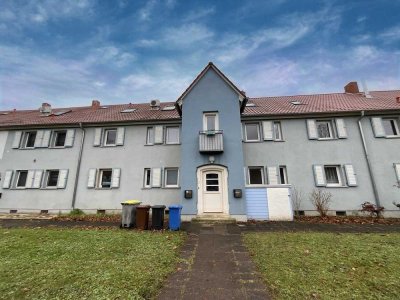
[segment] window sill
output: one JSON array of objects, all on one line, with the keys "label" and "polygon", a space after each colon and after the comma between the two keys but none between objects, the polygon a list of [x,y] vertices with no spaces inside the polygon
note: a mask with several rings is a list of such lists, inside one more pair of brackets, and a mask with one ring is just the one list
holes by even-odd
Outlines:
[{"label": "window sill", "polygon": [[243,140],[244,143],[260,143],[264,141],[258,140],[251,141],[245,140]]},{"label": "window sill", "polygon": [[167,189],[179,189],[182,187],[178,186],[165,186],[162,188]]},{"label": "window sill", "polygon": [[385,138],[390,139],[399,139],[400,137],[400,135],[388,135],[390,136],[385,136]]}]

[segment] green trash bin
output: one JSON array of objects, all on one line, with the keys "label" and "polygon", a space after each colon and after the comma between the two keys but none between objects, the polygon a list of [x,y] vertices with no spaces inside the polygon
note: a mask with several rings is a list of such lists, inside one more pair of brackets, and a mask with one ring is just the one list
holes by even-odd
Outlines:
[{"label": "green trash bin", "polygon": [[121,228],[131,228],[136,226],[136,208],[141,202],[142,201],[134,200],[128,200],[121,203],[122,207],[122,209]]}]

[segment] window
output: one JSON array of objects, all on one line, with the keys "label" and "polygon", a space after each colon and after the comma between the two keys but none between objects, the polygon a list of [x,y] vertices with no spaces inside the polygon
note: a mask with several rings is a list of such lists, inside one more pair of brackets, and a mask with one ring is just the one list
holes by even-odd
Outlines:
[{"label": "window", "polygon": [[165,187],[178,187],[178,180],[179,172],[177,168],[166,168],[165,171]]},{"label": "window", "polygon": [[329,121],[316,121],[317,130],[319,139],[331,139],[333,138],[332,123],[332,122],[328,120]]},{"label": "window", "polygon": [[206,186],[205,184],[206,191],[211,192],[218,192],[219,190],[219,174],[217,173],[210,173],[206,174]]},{"label": "window", "polygon": [[46,176],[46,187],[57,187],[59,175],[59,170],[48,170]]},{"label": "window", "polygon": [[98,186],[100,188],[111,188],[112,172],[112,170],[110,169],[101,169],[99,173]]},{"label": "window", "polygon": [[152,127],[148,127],[147,130],[147,135],[146,144],[149,145],[153,145],[154,143],[154,128]]},{"label": "window", "polygon": [[218,113],[214,112],[216,113],[204,113],[203,122],[203,127],[204,131],[214,131],[219,130],[219,126]]},{"label": "window", "polygon": [[246,141],[259,141],[260,139],[259,129],[259,125],[258,123],[254,123],[252,124],[245,124],[245,135]]},{"label": "window", "polygon": [[104,145],[107,146],[115,146],[116,144],[117,130],[115,129],[107,129],[105,130],[104,139]]},{"label": "window", "polygon": [[399,135],[398,124],[396,119],[382,119],[382,122],[386,136],[395,136]]},{"label": "window", "polygon": [[16,185],[17,188],[21,188],[26,186],[27,180],[28,171],[18,171],[18,173]]},{"label": "window", "polygon": [[340,166],[324,166],[324,169],[326,181],[326,185],[329,186],[338,186],[342,185],[340,171]]},{"label": "window", "polygon": [[151,169],[145,169],[144,174],[144,187],[146,188],[150,188],[151,186]]},{"label": "window", "polygon": [[279,166],[279,178],[280,182],[278,183],[283,184],[288,184],[287,171],[286,166]]},{"label": "window", "polygon": [[166,144],[179,144],[179,140],[180,130],[179,126],[175,126],[173,127],[166,127]]},{"label": "window", "polygon": [[36,136],[36,131],[32,131],[30,132],[25,132],[24,135],[24,139],[22,144],[23,146],[23,148],[34,148],[35,144]]},{"label": "window", "polygon": [[65,146],[65,142],[67,133],[67,131],[54,131],[54,134],[53,147],[63,147]]},{"label": "window", "polygon": [[279,141],[281,141],[283,139],[282,136],[281,123],[279,122],[275,122],[273,123],[274,129],[274,140]]},{"label": "window", "polygon": [[264,178],[263,171],[263,167],[249,167],[248,170],[249,184],[251,185],[260,184],[264,184]]}]

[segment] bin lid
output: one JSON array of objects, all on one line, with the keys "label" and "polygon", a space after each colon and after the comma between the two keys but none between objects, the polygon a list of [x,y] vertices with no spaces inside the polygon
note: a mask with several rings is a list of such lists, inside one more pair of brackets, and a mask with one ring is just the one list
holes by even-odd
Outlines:
[{"label": "bin lid", "polygon": [[154,205],[153,204],[152,209],[164,209],[167,207],[164,205]]},{"label": "bin lid", "polygon": [[171,205],[170,204],[169,209],[182,209],[182,205],[177,204],[175,205]]},{"label": "bin lid", "polygon": [[141,203],[141,201],[137,200],[127,200],[123,202],[120,203],[123,205],[136,205]]},{"label": "bin lid", "polygon": [[138,205],[137,208],[140,209],[149,209],[152,207],[149,205]]}]

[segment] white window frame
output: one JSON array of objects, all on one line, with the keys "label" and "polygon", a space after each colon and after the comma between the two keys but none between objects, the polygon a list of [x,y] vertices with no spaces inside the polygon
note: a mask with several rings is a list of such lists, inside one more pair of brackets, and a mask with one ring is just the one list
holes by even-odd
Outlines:
[{"label": "white window frame", "polygon": [[[245,141],[248,142],[259,142],[261,139],[260,124],[258,123],[244,123],[244,131]],[[247,126],[249,125],[253,125],[257,126],[258,139],[254,140],[252,139],[248,139],[247,132]]]},{"label": "white window frame", "polygon": [[[65,145],[67,137],[67,132],[68,134],[67,130],[54,130],[52,133],[51,146],[49,147],[54,148],[65,148]],[[65,137],[64,144],[63,146],[56,146],[56,143],[58,135],[60,132],[64,132],[65,133]]]},{"label": "white window frame", "polygon": [[[248,185],[255,186],[260,186],[265,185],[265,180],[264,167],[260,166],[249,166],[248,168],[247,166],[247,171]],[[261,175],[262,183],[260,184],[253,184],[251,183],[250,170],[253,169],[259,169],[261,171]]]},{"label": "white window frame", "polygon": [[[280,165],[278,168],[279,175],[278,173],[279,179],[279,184],[289,184],[287,172],[287,167],[284,165]],[[283,170],[283,176],[284,182],[282,182],[281,170]]]},{"label": "white window frame", "polygon": [[[167,188],[174,188],[179,187],[179,168],[173,167],[169,168],[165,168],[164,171],[164,187]],[[173,185],[168,185],[167,183],[168,171],[170,171],[171,170],[176,170],[177,172],[177,183]]]},{"label": "white window frame", "polygon": [[[326,187],[339,187],[343,186],[342,174],[341,167],[340,165],[324,165],[323,167],[325,179],[326,185]],[[328,183],[328,182],[326,174],[326,168],[335,168],[338,178],[339,183]]]},{"label": "white window frame", "polygon": [[[273,127],[274,141],[283,141],[282,130],[281,122],[279,121],[273,121]],[[279,137],[277,136],[277,132],[278,130]],[[276,126],[278,127],[275,127]]]},{"label": "white window frame", "polygon": [[[335,134],[333,126],[333,120],[329,119],[330,120],[318,120],[318,118],[315,122],[315,124],[317,132],[317,139],[320,140],[331,140],[335,138]],[[326,123],[328,124],[328,128],[330,133],[330,137],[320,137],[319,134],[318,124],[320,123]]]},{"label": "white window frame", "polygon": [[[118,129],[116,128],[106,128],[105,130],[104,128],[104,133],[103,146],[106,147],[110,147],[117,146]],[[108,144],[107,141],[108,135],[110,131],[115,131],[115,142],[112,144]]]},{"label": "white window frame", "polygon": [[[155,131],[155,130],[153,126],[148,126],[146,130],[146,145],[154,145]],[[150,142],[149,135],[151,130],[152,134],[152,138]]]},{"label": "white window frame", "polygon": [[[22,142],[22,147],[20,148],[27,149],[34,149],[35,147],[35,143],[37,136],[37,131],[27,131],[23,133]],[[33,146],[28,147],[27,145],[28,139],[28,135],[32,133],[35,133],[35,139],[33,143]]]},{"label": "white window frame", "polygon": [[[398,120],[395,118],[381,118],[382,126],[385,132],[385,136],[389,138],[394,137],[398,137],[400,134],[398,124]],[[386,121],[393,122],[395,128],[396,134],[394,134],[388,135],[385,129],[384,122]]]},{"label": "white window frame", "polygon": [[[166,126],[165,131],[165,144],[173,145],[176,144],[180,144],[180,126]],[[178,141],[174,142],[169,142],[168,139],[168,130],[171,128],[177,128],[178,130]]]},{"label": "white window frame", "polygon": [[[18,189],[26,189],[27,180],[28,178],[28,170],[17,170],[17,174],[15,184],[15,188]],[[26,173],[26,177],[25,184],[24,186],[18,186],[18,184],[21,172],[25,172]]]},{"label": "white window frame", "polygon": [[[99,169],[98,172],[97,185],[96,183],[97,188],[102,189],[109,190],[107,189],[112,189],[112,183],[113,169],[111,168],[101,168],[103,169]],[[104,171],[110,171],[111,173],[110,187],[103,187],[102,184],[102,180]]]},{"label": "white window frame", "polygon": [[[203,113],[203,130],[206,131],[218,131],[219,129],[219,116],[218,112],[205,112],[207,113]],[[207,122],[207,118],[210,116],[214,116],[215,118],[215,129],[208,129]]]},{"label": "white window frame", "polygon": [[[60,175],[60,170],[58,169],[52,169],[50,170],[46,170],[45,173],[44,188],[49,189],[57,189],[58,187],[58,183]],[[49,186],[48,183],[49,178],[50,174],[50,172],[54,172],[52,171],[58,171],[58,173],[57,182],[55,186]]]},{"label": "white window frame", "polygon": [[[144,171],[144,180],[143,184],[144,188],[151,188],[152,186],[151,177],[152,179],[151,175],[152,176],[151,168],[145,168]],[[149,176],[149,182],[147,185],[147,176]]]}]

